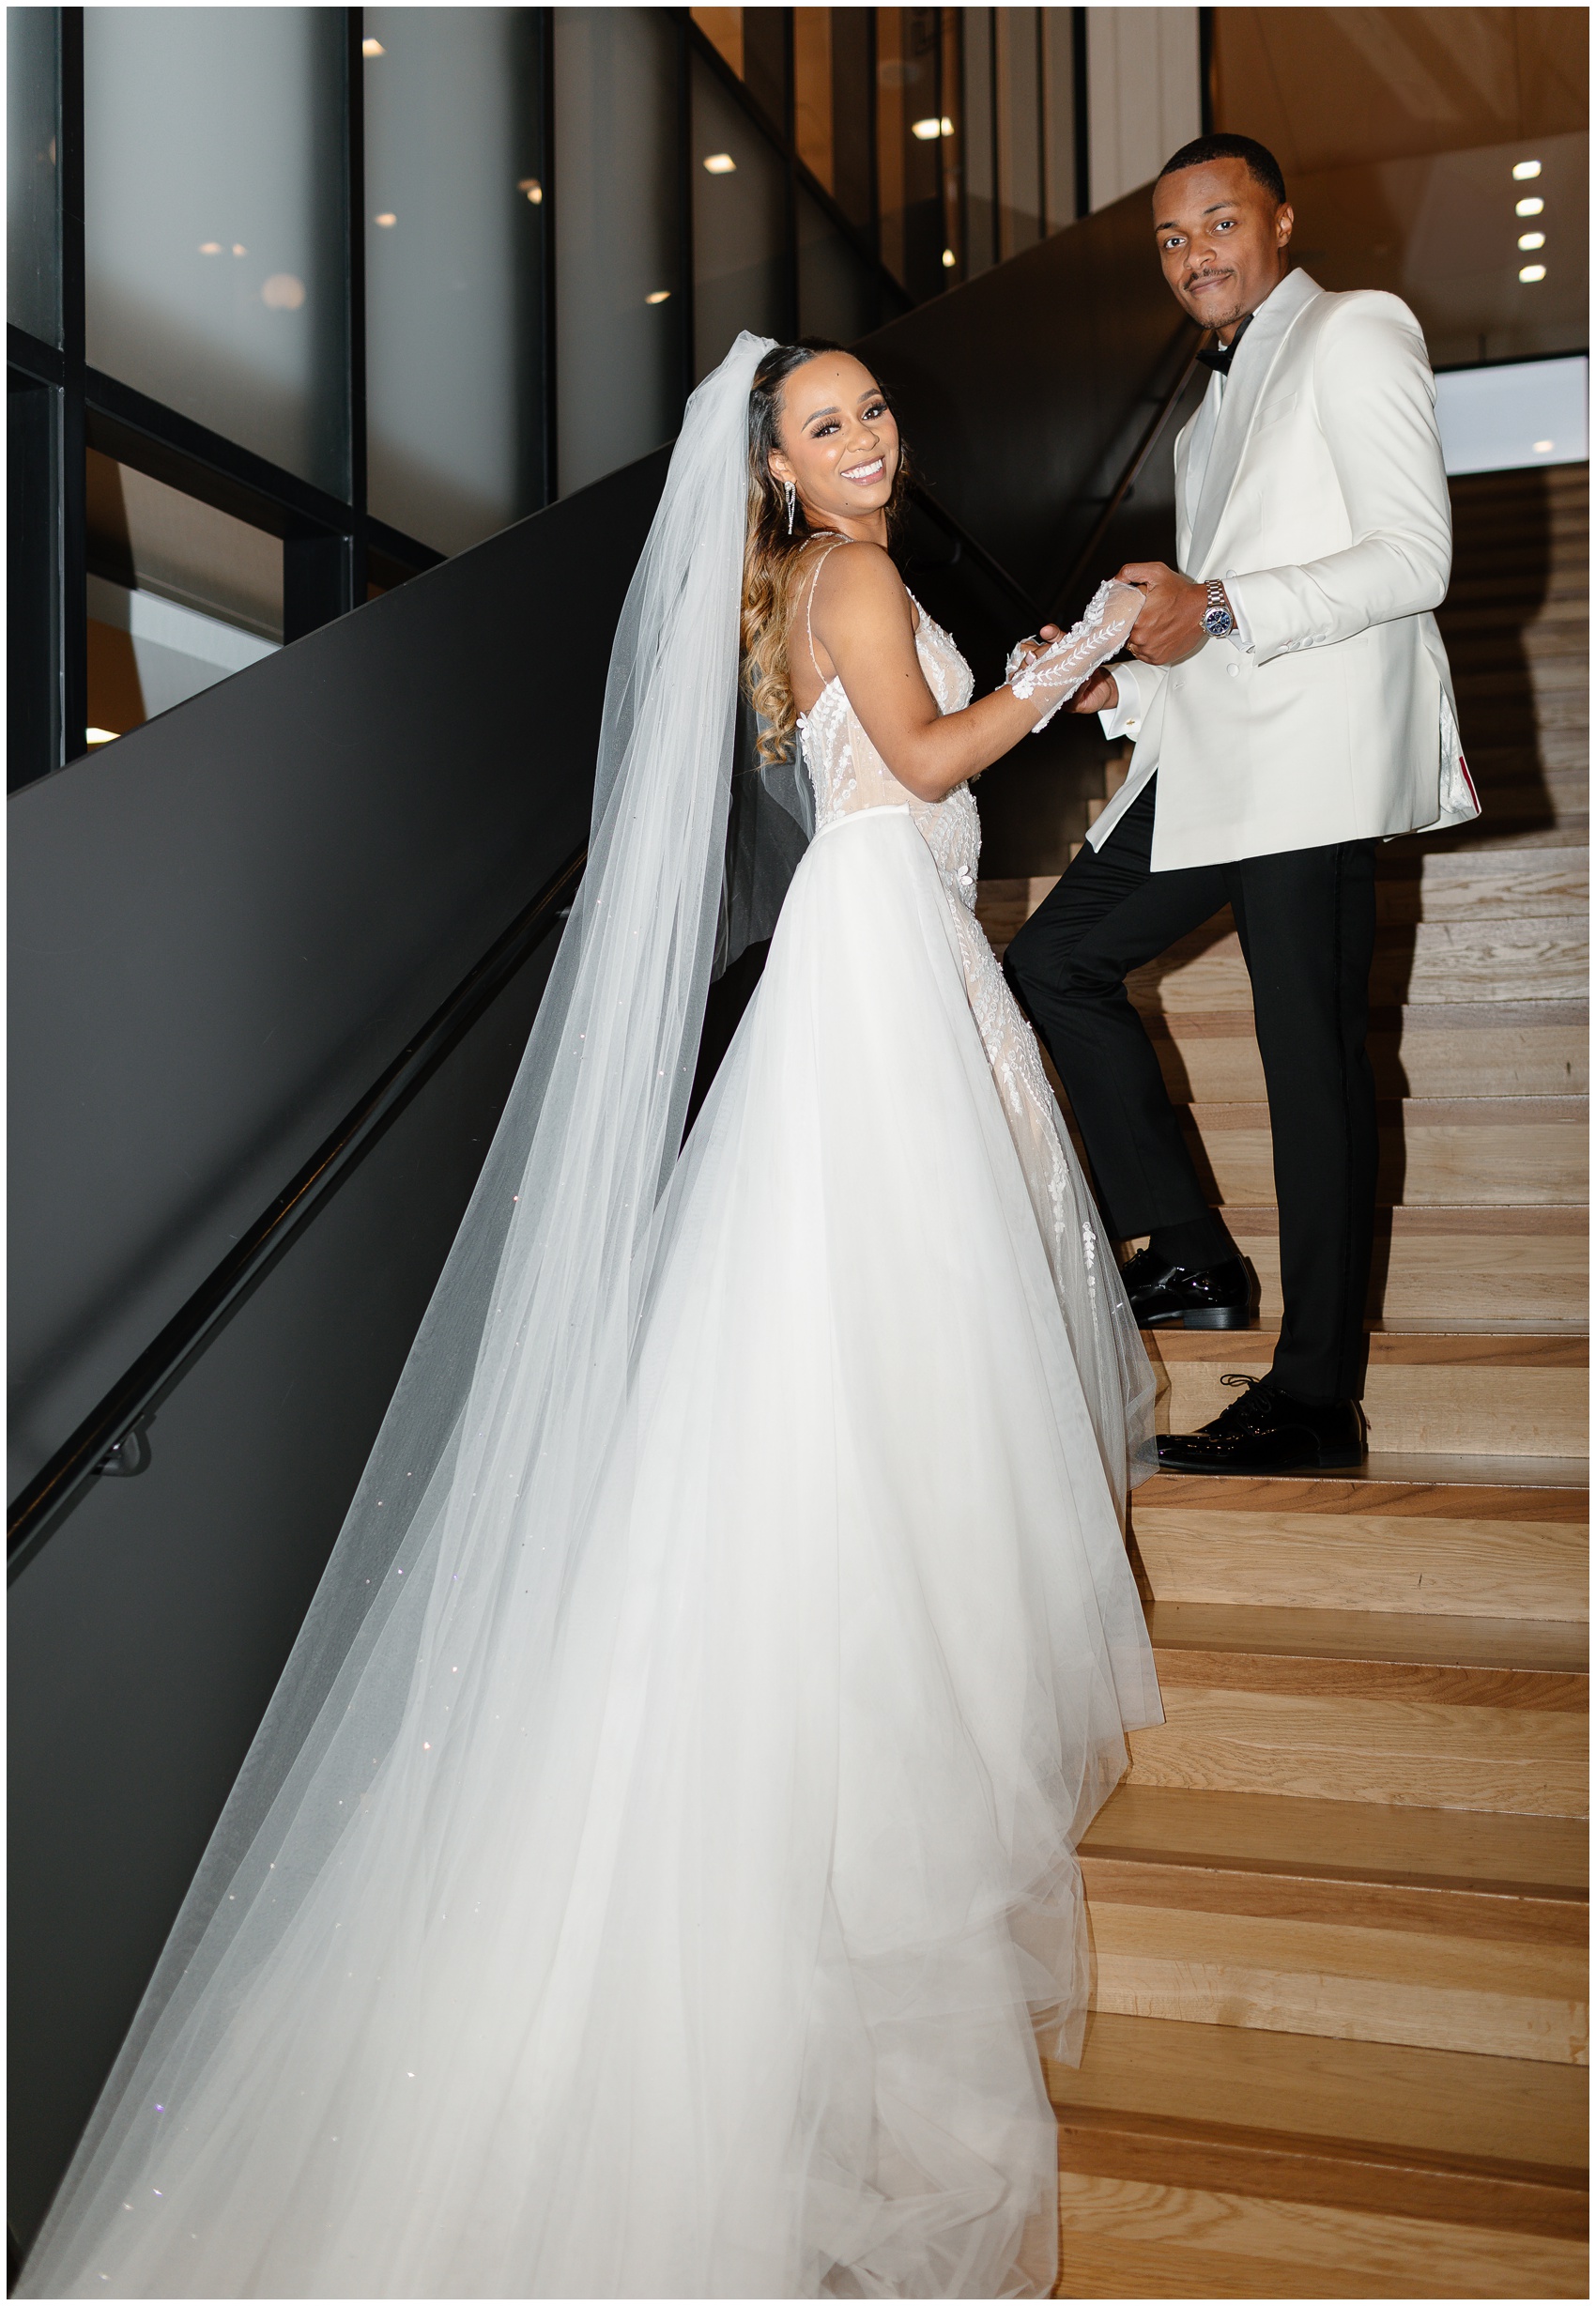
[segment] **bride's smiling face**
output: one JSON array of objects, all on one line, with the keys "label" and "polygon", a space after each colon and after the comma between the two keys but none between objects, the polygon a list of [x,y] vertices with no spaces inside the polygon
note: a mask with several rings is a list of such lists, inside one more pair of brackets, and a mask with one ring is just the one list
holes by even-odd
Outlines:
[{"label": "bride's smiling face", "polygon": [[874,530],[891,496],[901,450],[897,423],[872,374],[851,354],[819,354],[787,377],[782,392],[777,429],[778,448],[770,454],[770,469],[779,483],[793,482],[811,528],[841,527],[846,523],[867,523]]}]

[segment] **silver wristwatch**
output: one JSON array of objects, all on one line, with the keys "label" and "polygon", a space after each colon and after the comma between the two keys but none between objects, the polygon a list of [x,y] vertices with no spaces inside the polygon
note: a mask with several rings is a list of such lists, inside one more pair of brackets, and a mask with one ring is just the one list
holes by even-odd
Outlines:
[{"label": "silver wristwatch", "polygon": [[1236,631],[1235,621],[1220,579],[1206,581],[1205,589],[1208,605],[1201,620],[1204,630],[1212,639],[1225,639]]}]

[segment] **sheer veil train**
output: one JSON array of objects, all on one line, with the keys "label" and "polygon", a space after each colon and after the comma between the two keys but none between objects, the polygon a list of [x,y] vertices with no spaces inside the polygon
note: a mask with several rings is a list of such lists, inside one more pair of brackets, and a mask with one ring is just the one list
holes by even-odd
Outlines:
[{"label": "sheer veil train", "polygon": [[[936,1880],[895,1817],[860,1838],[939,1917],[912,1946],[886,1905],[835,1898],[824,1870],[850,1737],[893,1742],[891,1722],[849,1720],[847,1570],[703,1607],[650,1534],[701,1488],[706,1455],[733,1468],[751,1496],[770,1468],[744,1456],[750,1419],[780,1431],[784,1395],[817,1357],[756,1306],[732,1425],[711,1429],[690,1352],[651,1361],[651,1326],[698,1318],[673,1299],[695,1162],[733,1160],[731,1105],[714,1099],[677,1162],[717,930],[735,732],[749,388],[767,342],[745,333],[692,398],[616,638],[606,695],[588,869],[501,1125],[307,1620],[20,2287],[22,2295],[1011,2295],[1051,2283],[1051,2129],[1030,2043],[1029,2004],[1053,2004],[1067,2037],[1082,2000],[1073,1837],[1123,1763],[1122,1728],[1158,1708],[1102,1463],[1123,1463],[1141,1371],[1116,1343],[1067,1380],[1090,1480],[1038,1457],[1035,1482],[1071,1524],[1061,1570],[1013,1574],[1012,1617],[1047,1620],[1058,1685],[1013,1646],[984,1660],[995,1689],[977,1794],[956,1723],[935,1804],[969,1797],[1006,1854],[977,1880]],[[949,2095],[1001,2110],[944,2129],[922,2077],[946,2052]],[[1080,1321],[1123,1330],[1110,1260],[1085,1289]],[[786,1488],[844,1476],[796,1435]],[[744,1605],[772,1628],[763,1656],[744,1657]],[[648,2114],[668,2098],[680,2118],[657,2135]],[[1005,2211],[1005,2160],[1029,2174]],[[1013,1284],[1016,1307],[1038,1300],[1029,1268]],[[678,1463],[656,1437],[693,1429]]]}]

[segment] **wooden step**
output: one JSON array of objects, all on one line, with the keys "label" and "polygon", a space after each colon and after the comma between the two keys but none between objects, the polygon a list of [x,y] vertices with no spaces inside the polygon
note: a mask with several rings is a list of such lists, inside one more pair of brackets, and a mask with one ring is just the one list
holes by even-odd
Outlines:
[{"label": "wooden step", "polygon": [[[1586,1099],[1512,1099],[1496,1097],[1442,1100],[1411,1099],[1380,1108],[1381,1158],[1376,1197],[1381,1207],[1515,1206],[1583,1206],[1588,1201],[1588,1112]],[[1188,1145],[1210,1204],[1254,1207],[1274,1197],[1273,1146],[1267,1105],[1239,1102],[1193,1105],[1182,1111]]]},{"label": "wooden step", "polygon": [[1117,1790],[1080,1846],[1093,1949],[1094,2008],[1126,2014],[1580,2063],[1588,2041],[1586,1837],[1581,1822],[1128,1784]]},{"label": "wooden step", "polygon": [[1082,2066],[1046,2068],[1060,2127],[1061,2295],[1083,2297],[1585,2297],[1585,2078],[1575,2068],[1409,2046],[1340,2040],[1103,2013],[1092,2019]]},{"label": "wooden step", "polygon": [[[1425,1003],[1372,1012],[1368,1045],[1378,1094],[1383,1099],[1418,1099],[1578,1097],[1588,1093],[1589,1005],[1582,1000],[1512,1003]],[[1172,1096],[1179,1103],[1260,1102],[1267,1094],[1250,1007],[1213,1011],[1183,1010],[1143,1018]]]},{"label": "wooden step", "polygon": [[[1466,1450],[1522,1458],[1577,1456],[1587,1452],[1588,1341],[1578,1336],[1462,1332],[1446,1334],[1376,1331],[1370,1336],[1364,1401],[1372,1445],[1387,1452],[1442,1453]],[[1235,1333],[1159,1330],[1143,1332],[1159,1377],[1159,1429],[1189,1433],[1218,1415],[1236,1395],[1221,1379],[1231,1372],[1264,1376],[1271,1364],[1276,1332],[1259,1329]]]},{"label": "wooden step", "polygon": [[1481,1617],[1537,1616],[1558,1622],[1585,1620],[1588,1589],[1588,1497],[1584,1462],[1373,1453],[1357,1472],[1226,1479],[1158,1473],[1135,1489],[1130,1513],[1134,1557],[1144,1593],[1157,1601]]},{"label": "wooden step", "polygon": [[[1374,1008],[1398,1008],[1410,1004],[1585,1000],[1588,991],[1588,935],[1584,916],[1523,920],[1505,918],[1428,922],[1377,930],[1369,992]],[[1235,931],[1220,916],[1127,979],[1131,999],[1143,1012],[1251,1010],[1251,983]]]},{"label": "wooden step", "polygon": [[[1585,1330],[1588,1314],[1588,1214],[1583,1207],[1402,1207],[1378,1210],[1367,1311],[1376,1325],[1469,1321],[1487,1314],[1501,1330]],[[1225,1223],[1260,1281],[1262,1323],[1275,1325],[1281,1315],[1278,1210],[1226,1207]]]},{"label": "wooden step", "polygon": [[1385,926],[1450,919],[1571,917],[1588,912],[1589,898],[1589,848],[1564,848],[1529,861],[1510,853],[1474,851],[1453,847],[1405,857],[1382,858],[1376,887],[1378,917]]},{"label": "wooden step", "polygon": [[1129,1783],[1563,1818],[1587,1813],[1588,1724],[1584,1628],[1552,1628],[1537,1621],[1404,1618],[1383,1613],[1264,1609],[1253,1606],[1153,1605],[1148,1614],[1166,1718],[1161,1726],[1131,1733]]}]

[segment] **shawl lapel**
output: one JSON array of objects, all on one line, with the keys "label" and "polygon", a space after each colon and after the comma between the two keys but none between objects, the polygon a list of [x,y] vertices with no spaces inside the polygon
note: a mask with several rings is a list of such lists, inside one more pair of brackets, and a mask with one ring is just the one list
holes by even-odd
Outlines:
[{"label": "shawl lapel", "polygon": [[1187,564],[1191,574],[1201,573],[1212,546],[1221,514],[1232,490],[1253,419],[1273,369],[1293,325],[1309,305],[1326,293],[1304,271],[1290,272],[1256,314],[1238,355],[1239,369],[1228,377],[1214,442],[1195,511]]}]

